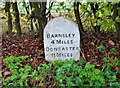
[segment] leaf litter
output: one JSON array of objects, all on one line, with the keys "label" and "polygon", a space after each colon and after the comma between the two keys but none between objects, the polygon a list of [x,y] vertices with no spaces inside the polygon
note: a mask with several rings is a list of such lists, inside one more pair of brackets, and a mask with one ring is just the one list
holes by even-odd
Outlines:
[{"label": "leaf litter", "polygon": [[[116,33],[108,32],[99,33],[97,32],[87,32],[81,39],[80,43],[81,51],[81,59],[82,57],[85,63],[88,62],[95,64],[96,67],[99,68],[102,66],[103,62],[103,58],[107,56],[114,58],[116,57],[120,59],[120,41],[119,41]],[[38,65],[39,66],[44,63],[44,64],[48,64],[49,62],[45,60],[44,50],[44,46],[43,41],[38,39],[37,36],[38,35],[34,32],[28,32],[30,33],[25,33],[20,37],[22,38],[17,38],[17,36],[15,35],[11,38],[7,35],[9,34],[4,34],[2,37],[2,59],[13,55],[14,56],[29,56],[30,59],[24,60],[21,65],[25,65],[29,62],[35,71]],[[7,70],[5,65],[3,62],[2,71],[5,75],[7,71],[7,75],[2,76],[5,78],[10,75],[9,71]],[[106,49],[105,52],[99,52],[98,47],[102,44],[104,45]],[[111,48],[115,48],[117,51],[117,53],[115,54],[111,54],[110,51]],[[120,74],[117,74],[117,78],[120,79]],[[117,67],[117,69],[120,69],[120,67]]]}]

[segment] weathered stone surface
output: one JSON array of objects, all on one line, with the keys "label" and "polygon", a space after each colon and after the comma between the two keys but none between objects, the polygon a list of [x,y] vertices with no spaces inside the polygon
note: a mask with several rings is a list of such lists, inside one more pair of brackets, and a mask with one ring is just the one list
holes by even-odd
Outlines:
[{"label": "weathered stone surface", "polygon": [[78,28],[75,23],[66,19],[62,17],[59,17],[55,18],[50,21],[49,21],[44,30],[44,45],[45,55],[45,59],[49,61],[60,60],[70,59],[73,58],[71,59],[78,60],[80,57],[80,36]]}]

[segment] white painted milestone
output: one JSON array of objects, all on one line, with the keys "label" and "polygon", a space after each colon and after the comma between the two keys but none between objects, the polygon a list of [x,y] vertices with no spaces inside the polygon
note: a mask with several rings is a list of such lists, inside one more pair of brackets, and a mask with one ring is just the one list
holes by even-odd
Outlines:
[{"label": "white painted milestone", "polygon": [[45,59],[48,61],[63,60],[68,59],[68,60],[70,59],[79,60],[80,56],[80,36],[79,31],[77,25],[73,22],[69,20],[62,17],[58,17],[56,18],[55,18],[49,21],[46,26],[44,30],[44,45],[45,55]]}]

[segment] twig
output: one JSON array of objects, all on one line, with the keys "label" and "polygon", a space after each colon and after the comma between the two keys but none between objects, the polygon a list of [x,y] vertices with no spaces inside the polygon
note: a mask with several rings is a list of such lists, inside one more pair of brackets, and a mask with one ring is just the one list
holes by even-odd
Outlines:
[{"label": "twig", "polygon": [[86,59],[84,53],[82,52],[82,48],[81,51],[82,57],[86,62]]}]

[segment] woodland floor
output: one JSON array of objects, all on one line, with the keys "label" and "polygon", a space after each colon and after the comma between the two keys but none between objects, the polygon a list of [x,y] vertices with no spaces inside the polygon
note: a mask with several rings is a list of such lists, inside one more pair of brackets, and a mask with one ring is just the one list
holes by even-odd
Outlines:
[{"label": "woodland floor", "polygon": [[[103,58],[107,56],[109,56],[113,58],[116,57],[120,59],[120,41],[118,41],[117,35],[116,33],[112,33],[108,32],[102,33],[89,32],[85,34],[87,35],[83,37],[80,42],[81,50],[82,51],[81,58],[83,58],[85,62],[89,62],[88,61],[94,64],[98,67],[100,67],[103,62]],[[26,63],[31,63],[31,66],[35,66],[33,65],[36,64],[36,66],[41,65],[43,63],[49,63],[45,60],[43,42],[37,38],[35,33],[24,33],[20,39],[15,36],[14,36],[11,38],[9,38],[7,34],[4,34],[2,37],[2,51],[3,57],[1,58],[5,58],[12,55],[17,56],[22,56],[26,55],[29,56],[30,60],[28,61],[23,62]],[[98,51],[98,47],[101,43],[102,44],[106,47],[106,51],[102,53]],[[117,54],[115,55],[109,53],[109,52],[111,48],[116,48],[117,50]],[[2,68],[3,74],[6,70],[5,71],[5,66],[4,63]]]}]

